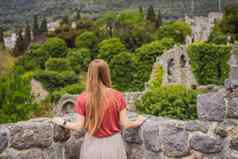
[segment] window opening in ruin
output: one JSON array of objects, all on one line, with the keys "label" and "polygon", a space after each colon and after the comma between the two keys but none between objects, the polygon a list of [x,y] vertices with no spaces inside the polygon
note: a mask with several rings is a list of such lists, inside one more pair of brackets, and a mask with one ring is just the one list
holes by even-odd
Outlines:
[{"label": "window opening in ruin", "polygon": [[183,55],[181,55],[180,60],[180,65],[183,69],[186,65],[187,61],[185,56]]}]

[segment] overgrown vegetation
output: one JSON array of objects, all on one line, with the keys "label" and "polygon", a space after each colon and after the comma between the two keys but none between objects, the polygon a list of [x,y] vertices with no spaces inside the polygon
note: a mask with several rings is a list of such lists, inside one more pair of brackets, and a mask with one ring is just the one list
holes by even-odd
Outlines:
[{"label": "overgrown vegetation", "polygon": [[229,70],[229,66],[227,62],[229,60],[230,56],[231,48],[230,46],[222,45],[211,44],[203,42],[196,42],[189,46],[188,51],[189,56],[191,60],[192,69],[195,76],[199,83],[204,85],[209,84],[216,84],[221,85],[228,76]]},{"label": "overgrown vegetation", "polygon": [[[184,44],[186,36],[191,35],[191,27],[182,20],[163,22],[160,11],[156,12],[152,5],[146,11],[141,6],[139,10],[126,10],[118,12],[107,12],[95,20],[84,17],[82,17],[79,11],[74,17],[75,27],[72,27],[72,19],[66,14],[60,23],[60,27],[56,28],[54,32],[49,32],[47,28],[47,20],[44,16],[40,24],[37,14],[34,17],[34,23],[32,28],[29,24],[26,24],[23,35],[23,29],[18,29],[17,39],[17,43],[12,53],[17,59],[14,70],[22,70],[6,74],[0,80],[0,93],[1,97],[0,106],[0,122],[14,122],[18,120],[25,120],[35,115],[44,114],[44,110],[48,112],[47,102],[55,102],[63,95],[67,93],[74,94],[79,94],[85,87],[85,75],[89,62],[96,58],[101,58],[106,60],[110,66],[113,83],[113,87],[121,91],[140,91],[144,90],[144,85],[149,79],[156,58],[175,45]],[[198,42],[191,45],[188,50],[191,61],[193,71],[197,79],[200,84],[222,84],[230,69],[226,63],[230,55],[230,47],[223,44],[237,40],[237,12],[237,6],[226,8],[224,17],[222,21],[217,23],[209,37],[208,42]],[[149,82],[149,87],[150,91],[136,104],[139,111],[146,113],[180,119],[192,119],[196,118],[196,102],[197,91],[178,85],[162,86],[162,78],[164,71],[160,65],[158,65],[155,79]],[[49,91],[50,95],[43,107],[34,103],[34,99],[30,96],[30,86],[29,81],[32,76],[41,82],[45,89]],[[4,49],[3,40],[3,32],[0,26],[0,49]],[[0,68],[4,66],[0,64]]]},{"label": "overgrown vegetation", "polygon": [[189,89],[184,86],[178,85],[170,85],[166,86],[156,87],[147,92],[140,100],[136,102],[136,108],[140,111],[144,113],[150,114],[158,116],[162,116],[167,117],[184,120],[192,119],[196,119],[197,117],[196,104],[196,98],[198,93],[194,90]]}]

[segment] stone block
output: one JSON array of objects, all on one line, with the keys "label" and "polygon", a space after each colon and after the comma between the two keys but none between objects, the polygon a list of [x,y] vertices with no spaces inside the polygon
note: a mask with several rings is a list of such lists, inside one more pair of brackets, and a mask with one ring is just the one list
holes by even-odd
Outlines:
[{"label": "stone block", "polygon": [[162,129],[160,137],[162,144],[162,150],[165,154],[166,156],[171,157],[181,157],[186,156],[189,154],[189,150],[188,135],[189,135],[185,130],[181,128],[177,128],[176,125],[169,125]]},{"label": "stone block", "polygon": [[54,126],[53,131],[54,129],[54,142],[62,142],[67,141],[70,137],[71,133],[70,135],[70,130],[68,129],[66,129],[62,127],[55,124],[52,126]]},{"label": "stone block", "polygon": [[65,159],[79,159],[80,155],[80,151],[83,140],[82,139],[78,139],[72,138],[66,142],[65,147]]},{"label": "stone block", "polygon": [[150,151],[157,152],[161,150],[161,145],[159,135],[160,135],[159,133],[159,129],[160,123],[155,121],[149,121],[151,122],[146,122],[143,126],[143,133],[142,131],[143,137],[145,148],[146,149]]},{"label": "stone block", "polygon": [[0,127],[0,153],[4,151],[8,145],[8,130],[6,128],[2,127]]},{"label": "stone block", "polygon": [[238,119],[238,97],[231,97],[233,98],[229,98],[228,101],[227,116],[231,118],[235,118]]},{"label": "stone block", "polygon": [[190,145],[194,150],[204,153],[208,154],[211,153],[216,153],[221,152],[223,148],[223,144],[221,140],[207,135],[196,135],[192,136],[192,137],[190,141]]},{"label": "stone block", "polygon": [[50,146],[53,141],[53,129],[51,124],[50,123],[42,122],[44,123],[30,122],[20,122],[16,124],[9,126],[10,140],[9,144],[11,146],[10,147],[18,149],[27,149],[35,147],[39,147],[44,148]]},{"label": "stone block", "polygon": [[209,121],[218,121],[220,122],[224,120],[225,116],[225,103],[224,99],[226,94],[226,91],[225,90],[221,90],[218,92],[214,92],[202,95],[199,95],[197,99],[197,106],[198,116],[200,120]]},{"label": "stone block", "polygon": [[188,131],[194,132],[195,131],[199,131],[205,133],[207,133],[208,129],[208,127],[207,123],[199,121],[190,121],[186,123],[185,126],[185,130]]}]

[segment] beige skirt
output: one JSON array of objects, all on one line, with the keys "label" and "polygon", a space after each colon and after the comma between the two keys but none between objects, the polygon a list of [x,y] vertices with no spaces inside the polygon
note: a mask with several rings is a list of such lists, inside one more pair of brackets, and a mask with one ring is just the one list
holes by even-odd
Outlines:
[{"label": "beige skirt", "polygon": [[84,141],[81,148],[80,159],[127,159],[126,155],[125,146],[122,137],[120,133],[118,133],[111,136],[103,138],[98,138],[91,136],[87,134],[85,136]]}]

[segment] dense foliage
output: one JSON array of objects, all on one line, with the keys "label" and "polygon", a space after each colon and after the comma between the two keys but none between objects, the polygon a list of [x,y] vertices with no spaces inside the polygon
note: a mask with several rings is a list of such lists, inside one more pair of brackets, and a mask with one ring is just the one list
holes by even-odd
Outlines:
[{"label": "dense foliage", "polygon": [[159,34],[159,38],[161,39],[165,37],[169,37],[175,40],[176,43],[184,43],[185,41],[186,36],[191,35],[191,27],[186,22],[182,21],[174,21],[166,23],[160,27]]},{"label": "dense foliage", "polygon": [[196,102],[197,92],[194,90],[189,89],[184,86],[176,85],[170,85],[166,86],[163,86],[152,89],[145,94],[140,100],[136,102],[136,106],[138,110],[145,113],[154,115],[158,116],[162,116],[179,119],[185,120],[190,119],[194,119],[197,117],[196,108]]},{"label": "dense foliage", "polygon": [[189,56],[191,60],[192,68],[193,73],[194,73],[197,80],[198,80],[199,84],[223,84],[224,80],[228,77],[229,70],[229,66],[227,62],[228,61],[230,57],[231,48],[230,46],[211,44],[203,42],[196,42],[189,46],[188,51]]},{"label": "dense foliage", "polygon": [[39,111],[39,108],[37,104],[35,104],[31,95],[31,88],[29,80],[30,79],[24,78],[19,74],[18,70],[16,70],[0,78],[0,123],[13,122],[15,122],[21,120],[26,120],[32,117],[33,113]]}]

